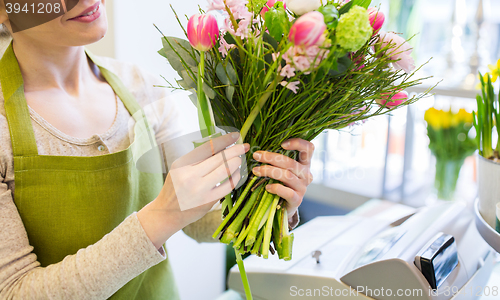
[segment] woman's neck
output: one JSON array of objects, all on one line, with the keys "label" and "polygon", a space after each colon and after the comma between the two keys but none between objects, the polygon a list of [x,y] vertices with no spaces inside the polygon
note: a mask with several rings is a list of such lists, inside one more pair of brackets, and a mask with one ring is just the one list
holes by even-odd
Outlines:
[{"label": "woman's neck", "polygon": [[19,63],[25,86],[25,92],[53,89],[57,89],[62,90],[71,95],[77,96],[82,92],[81,89],[90,81],[95,81],[96,78],[91,69],[85,52],[84,47],[60,47],[52,45],[43,45],[37,44],[36,48],[30,41],[20,38],[13,41],[13,49]]}]

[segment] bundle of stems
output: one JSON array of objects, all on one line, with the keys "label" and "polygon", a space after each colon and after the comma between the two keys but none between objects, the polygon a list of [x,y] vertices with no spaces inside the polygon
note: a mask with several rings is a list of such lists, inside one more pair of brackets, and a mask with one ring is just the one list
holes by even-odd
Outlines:
[{"label": "bundle of stems", "polygon": [[[234,242],[232,246],[242,254],[249,253],[268,258],[269,252],[273,254],[278,253],[280,259],[290,260],[292,252],[293,234],[289,234],[288,216],[286,207],[283,199],[276,195],[271,194],[265,190],[264,185],[266,178],[260,178],[255,176],[250,178],[244,189],[237,199],[233,207],[214,234],[214,238],[219,237],[221,242],[228,244]],[[273,179],[268,181],[273,184]],[[274,247],[270,244],[272,240]]]}]

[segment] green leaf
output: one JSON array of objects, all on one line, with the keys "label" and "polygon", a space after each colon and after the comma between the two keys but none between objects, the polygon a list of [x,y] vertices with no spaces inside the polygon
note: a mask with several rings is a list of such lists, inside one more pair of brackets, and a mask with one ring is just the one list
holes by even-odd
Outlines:
[{"label": "green leaf", "polygon": [[352,63],[353,62],[349,59],[348,55],[346,55],[339,58],[336,63],[333,64],[332,67],[329,72],[328,72],[330,76],[336,76],[343,75],[350,67]]},{"label": "green leaf", "polygon": [[158,53],[165,58],[167,58],[167,57],[163,48],[159,50],[158,49]]},{"label": "green leaf", "polygon": [[228,75],[230,80],[233,84],[237,83],[238,79],[237,74],[232,65],[231,64],[227,64],[226,69],[227,75]]},{"label": "green leaf", "polygon": [[325,25],[326,24],[328,29],[332,29],[336,28],[338,23],[339,13],[335,6],[336,5],[328,4],[330,5],[323,6],[318,9],[318,11],[322,13],[324,17],[325,21]]},{"label": "green leaf", "polygon": [[229,33],[226,33],[224,36],[224,38],[228,44],[237,45],[235,40],[233,36]]},{"label": "green leaf", "polygon": [[260,129],[262,125],[262,118],[261,113],[259,113],[254,121],[253,125],[254,125],[257,132],[261,130]]},{"label": "green leaf", "polygon": [[251,0],[247,6],[251,12],[259,13],[262,9],[266,3],[268,1],[266,0]]},{"label": "green leaf", "polygon": [[203,90],[208,98],[211,99],[215,98],[216,93],[215,92],[211,87],[204,82],[203,85]]},{"label": "green leaf", "polygon": [[226,71],[223,65],[222,64],[218,64],[216,68],[216,72],[217,76],[221,82],[225,85],[229,85],[230,83],[229,79],[226,73]]},{"label": "green leaf", "polygon": [[226,97],[232,104],[232,99],[234,95],[235,91],[235,87],[231,85],[230,85],[226,87]]},{"label": "green leaf", "polygon": [[[196,81],[191,78],[187,70],[184,69],[180,71],[179,74],[182,78],[182,83],[181,83],[178,81],[181,86],[187,90],[192,88],[196,88],[197,86],[197,85]],[[197,73],[193,74],[196,76]],[[197,77],[193,78],[196,79],[196,78]]]},{"label": "green leaf", "polygon": [[354,5],[357,5],[365,8],[366,9],[368,8],[371,3],[371,0],[353,0],[345,4],[341,7],[339,11],[339,15],[341,15],[348,12]]},{"label": "green leaf", "polygon": [[369,9],[368,8],[371,3],[371,0],[352,0],[357,4],[354,4],[365,8],[365,9]]},{"label": "green leaf", "polygon": [[290,22],[287,15],[282,2],[278,1],[269,11],[265,13],[265,25],[268,29],[270,35],[277,41],[281,41],[284,35],[288,34],[290,26]]},{"label": "green leaf", "polygon": [[264,32],[263,37],[263,41],[266,43],[270,44],[274,49],[275,50],[277,50],[279,45],[278,46],[278,42],[270,35],[266,32]]},{"label": "green leaf", "polygon": [[197,60],[193,59],[193,49],[189,42],[185,40],[179,38],[171,37],[162,37],[163,49],[159,50],[164,52],[162,56],[166,57],[172,67],[179,73],[187,67],[194,67],[196,68],[198,64]]},{"label": "green leaf", "polygon": [[[216,68],[216,72],[217,76],[221,82],[225,85],[226,85],[226,96],[229,101],[232,102],[232,99],[235,92],[235,89],[233,85],[236,81],[237,80],[235,71],[234,70],[231,64],[227,64],[226,69],[222,64],[218,64]],[[228,77],[229,74],[229,79]]]},{"label": "green leaf", "polygon": [[176,81],[183,89],[188,90],[191,88],[187,82],[183,80],[176,80]]}]

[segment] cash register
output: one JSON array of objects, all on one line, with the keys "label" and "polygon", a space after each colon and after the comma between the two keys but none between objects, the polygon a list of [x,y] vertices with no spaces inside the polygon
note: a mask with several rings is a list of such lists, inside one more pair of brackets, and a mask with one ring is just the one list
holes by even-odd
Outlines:
[{"label": "cash register", "polygon": [[[459,299],[476,299],[480,295],[488,293],[493,294],[495,287],[485,286],[495,263],[496,252],[481,238],[476,228],[473,215],[463,202],[442,203],[416,210],[410,207],[378,200],[374,200],[347,216],[318,217],[295,229],[294,234],[293,257],[291,261],[283,261],[274,256],[267,260],[252,255],[244,261],[253,296],[255,300],[317,299],[331,298],[354,299],[426,299],[430,300]],[[244,296],[244,292],[239,272],[236,266],[230,270],[228,281],[229,288]]]}]

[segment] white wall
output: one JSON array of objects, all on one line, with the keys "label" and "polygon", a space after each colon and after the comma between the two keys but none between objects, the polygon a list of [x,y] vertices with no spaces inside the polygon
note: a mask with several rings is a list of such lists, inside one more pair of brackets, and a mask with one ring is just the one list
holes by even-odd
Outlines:
[{"label": "white wall", "polygon": [[[107,7],[110,23],[110,29],[106,38],[102,41],[89,47],[95,54],[115,57],[119,60],[133,62],[154,74],[166,76],[172,83],[176,73],[170,67],[164,58],[156,53],[162,46],[160,33],[154,28],[153,22],[159,27],[165,35],[183,37],[183,33],[178,25],[170,8],[168,1],[154,0],[143,0],[139,1],[125,0],[115,1],[107,0]],[[180,231],[167,242],[167,246],[182,300],[201,299],[214,299],[224,291],[225,253],[224,246],[220,244],[198,244]],[[198,5],[206,6],[205,0],[188,0],[172,4],[185,21],[183,15],[196,13]],[[198,124],[196,110],[189,100],[185,102],[183,107],[186,112],[185,122],[192,124]]]}]

